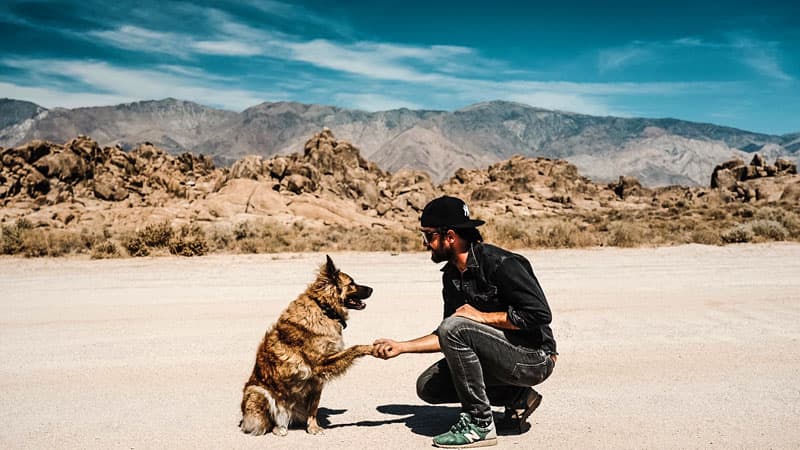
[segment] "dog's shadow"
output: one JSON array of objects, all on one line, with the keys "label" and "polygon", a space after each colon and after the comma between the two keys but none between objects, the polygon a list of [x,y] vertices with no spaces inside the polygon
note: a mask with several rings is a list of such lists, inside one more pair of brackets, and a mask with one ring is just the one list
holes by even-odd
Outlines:
[{"label": "dog's shadow", "polygon": [[329,417],[347,412],[345,410],[320,408],[317,415],[319,424],[325,428],[335,428],[356,426],[361,427],[374,427],[396,423],[402,423],[416,434],[432,437],[447,431],[452,423],[458,416],[460,409],[456,407],[417,405],[383,405],[376,408],[378,412],[388,415],[403,417],[388,418],[384,420],[366,420],[350,423],[339,423],[331,424]]}]

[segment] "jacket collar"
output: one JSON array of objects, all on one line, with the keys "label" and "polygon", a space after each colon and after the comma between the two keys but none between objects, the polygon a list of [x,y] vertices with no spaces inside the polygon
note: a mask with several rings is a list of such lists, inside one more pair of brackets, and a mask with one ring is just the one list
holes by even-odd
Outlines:
[{"label": "jacket collar", "polygon": [[[466,267],[467,270],[476,269],[480,267],[477,257],[476,252],[476,246],[479,253],[481,249],[481,244],[471,243],[468,251]],[[443,272],[453,269],[452,270],[458,271],[457,267],[450,262],[449,262],[440,269]]]}]

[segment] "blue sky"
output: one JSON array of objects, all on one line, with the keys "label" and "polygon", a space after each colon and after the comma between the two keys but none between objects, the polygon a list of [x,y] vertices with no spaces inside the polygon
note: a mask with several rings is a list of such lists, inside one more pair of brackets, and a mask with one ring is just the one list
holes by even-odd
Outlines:
[{"label": "blue sky", "polygon": [[631,2],[445,1],[324,1],[286,2],[277,0],[229,2],[109,1],[86,0],[36,1],[3,0],[0,4],[0,96],[28,100],[49,108],[107,105],[149,99],[173,97],[236,111],[267,101],[290,100],[374,111],[398,108],[453,110],[478,102],[503,99],[545,108],[589,114],[631,117],[666,117],[731,126],[752,131],[780,134],[800,131],[800,1],[709,1]]}]

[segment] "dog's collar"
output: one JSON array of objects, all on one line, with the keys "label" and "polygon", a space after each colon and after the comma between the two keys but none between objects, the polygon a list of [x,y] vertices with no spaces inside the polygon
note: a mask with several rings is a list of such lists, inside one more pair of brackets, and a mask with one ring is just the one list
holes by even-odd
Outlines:
[{"label": "dog's collar", "polygon": [[329,306],[322,303],[316,299],[314,299],[315,301],[322,310],[325,315],[329,318],[338,321],[341,325],[344,330],[347,325],[345,319],[332,308]]}]

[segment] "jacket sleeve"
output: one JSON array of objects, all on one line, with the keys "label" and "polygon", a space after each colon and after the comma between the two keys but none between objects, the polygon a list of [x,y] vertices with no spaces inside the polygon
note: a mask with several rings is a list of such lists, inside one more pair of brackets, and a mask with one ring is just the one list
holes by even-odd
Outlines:
[{"label": "jacket sleeve", "polygon": [[508,318],[511,323],[523,330],[537,329],[541,325],[551,324],[552,318],[551,311],[545,296],[528,262],[515,257],[508,257],[503,260],[494,274],[493,280],[498,289],[499,298],[508,304]]}]

